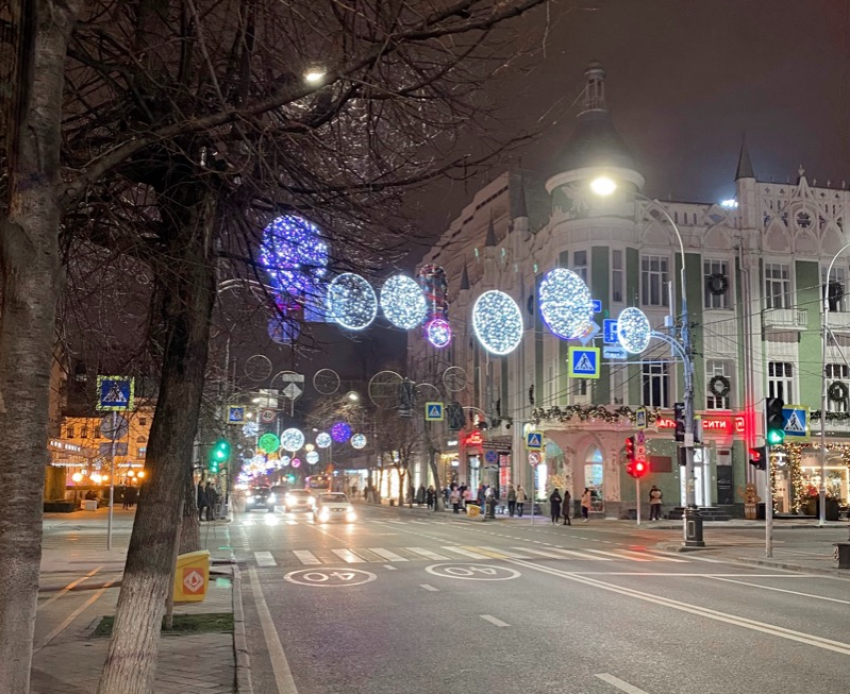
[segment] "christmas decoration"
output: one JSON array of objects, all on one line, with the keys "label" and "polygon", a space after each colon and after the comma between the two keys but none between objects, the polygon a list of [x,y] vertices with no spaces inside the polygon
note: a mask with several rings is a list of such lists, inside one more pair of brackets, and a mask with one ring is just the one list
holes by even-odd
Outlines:
[{"label": "christmas decoration", "polygon": [[330,435],[325,432],[320,432],[316,437],[316,445],[320,448],[324,449],[329,447],[332,443],[332,439]]},{"label": "christmas decoration", "polygon": [[344,273],[333,280],[327,288],[327,306],[329,319],[347,329],[357,331],[367,328],[375,318],[377,311],[377,299],[373,290],[367,281],[360,276],[353,273]]},{"label": "christmas decoration", "polygon": [[305,440],[304,434],[298,428],[287,428],[281,435],[281,447],[288,452],[293,453],[299,450],[304,446]]},{"label": "christmas decoration", "polygon": [[274,220],[265,228],[261,245],[259,250],[260,262],[268,274],[270,284],[278,293],[299,296],[309,295],[320,283],[325,274],[328,261],[328,253],[327,244],[322,240],[320,229],[310,222],[295,216],[284,216]]},{"label": "christmas decoration", "polygon": [[629,354],[638,354],[644,351],[648,347],[651,337],[651,326],[646,316],[640,309],[633,307],[628,307],[621,312],[617,320],[618,342]]},{"label": "christmas decoration", "polygon": [[729,281],[726,275],[722,273],[716,272],[709,275],[706,279],[706,285],[709,292],[713,295],[720,295],[725,294],[729,286]]},{"label": "christmas decoration", "polygon": [[301,325],[296,319],[284,318],[279,315],[275,314],[268,319],[268,334],[271,340],[278,344],[289,346],[293,345],[298,339],[301,333]]},{"label": "christmas decoration", "polygon": [[276,435],[270,432],[262,435],[259,439],[258,444],[259,448],[268,453],[276,452],[280,446],[280,441]]},{"label": "christmas decoration", "polygon": [[244,424],[242,428],[242,432],[244,436],[249,437],[256,437],[258,433],[259,429],[258,423],[252,421]]},{"label": "christmas decoration", "polygon": [[289,466],[291,462],[291,457],[287,456],[281,456],[280,461],[282,466],[285,467]]},{"label": "christmas decoration", "polygon": [[305,458],[307,463],[311,465],[314,465],[319,462],[319,453],[315,451],[311,451],[306,454]]},{"label": "christmas decoration", "polygon": [[380,305],[385,317],[396,327],[407,330],[417,327],[425,320],[428,308],[425,297],[420,286],[411,278],[405,275],[397,275],[389,278],[381,289],[380,298]]},{"label": "christmas decoration", "polygon": [[426,328],[426,336],[429,342],[436,348],[444,348],[450,344],[452,335],[451,327],[447,321],[441,318],[434,318],[427,323]]},{"label": "christmas decoration", "polygon": [[427,320],[438,318],[448,321],[448,282],[446,274],[443,268],[434,264],[422,266],[417,275],[418,282],[423,291],[427,305]]},{"label": "christmas decoration", "polygon": [[830,400],[834,402],[845,402],[848,397],[848,387],[843,382],[835,381],[828,386],[827,394]]},{"label": "christmas decoration", "polygon": [[331,436],[333,440],[338,443],[345,443],[351,437],[352,431],[350,425],[345,422],[336,422],[331,428]]},{"label": "christmas decoration", "polygon": [[301,465],[301,460],[297,458],[296,458],[291,461],[291,466],[294,468],[299,468]]},{"label": "christmas decoration", "polygon": [[586,333],[593,319],[592,299],[590,290],[580,276],[571,270],[556,268],[545,275],[538,291],[540,314],[549,328],[556,336],[566,339],[576,338]]},{"label": "christmas decoration", "polygon": [[708,386],[709,391],[715,396],[719,398],[725,398],[729,393],[731,389],[731,384],[729,379],[722,375],[716,375],[710,379]]},{"label": "christmas decoration", "polygon": [[519,344],[522,338],[523,324],[520,309],[509,295],[499,290],[491,290],[481,295],[475,303],[472,314],[473,328],[478,339],[484,348],[490,353],[501,356],[511,353]]},{"label": "christmas decoration", "polygon": [[[628,406],[621,406],[610,410],[605,405],[571,405],[563,407],[555,406],[548,408],[536,408],[532,411],[531,420],[536,425],[542,422],[550,422],[567,423],[573,420],[584,422],[596,420],[612,424],[618,423],[633,424],[635,420],[635,410]],[[660,415],[658,410],[647,410],[647,424],[654,424]]]},{"label": "christmas decoration", "polygon": [[352,448],[359,450],[363,449],[367,443],[367,437],[363,434],[359,433],[353,435],[350,440]]}]

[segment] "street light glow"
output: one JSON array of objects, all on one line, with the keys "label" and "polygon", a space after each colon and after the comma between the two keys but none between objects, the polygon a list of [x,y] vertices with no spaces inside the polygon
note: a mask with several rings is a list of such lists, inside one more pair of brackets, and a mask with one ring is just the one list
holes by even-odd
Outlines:
[{"label": "street light glow", "polygon": [[611,195],[617,190],[617,183],[611,178],[607,176],[599,176],[591,181],[590,186],[591,189],[594,194],[601,197],[606,197]]},{"label": "street light glow", "polygon": [[319,83],[323,80],[327,73],[325,68],[318,66],[314,66],[305,71],[303,76],[305,81],[309,84],[313,84],[314,85]]},{"label": "street light glow", "polygon": [[358,402],[360,398],[359,394],[358,393],[354,391],[350,391],[347,395],[347,399],[352,402]]}]

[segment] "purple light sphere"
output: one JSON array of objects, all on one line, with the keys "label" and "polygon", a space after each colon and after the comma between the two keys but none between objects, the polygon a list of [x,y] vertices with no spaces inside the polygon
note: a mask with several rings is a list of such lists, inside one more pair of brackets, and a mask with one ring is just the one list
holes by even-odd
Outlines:
[{"label": "purple light sphere", "polygon": [[331,436],[336,443],[344,443],[349,440],[352,434],[352,430],[349,424],[342,422],[336,422],[331,429]]}]

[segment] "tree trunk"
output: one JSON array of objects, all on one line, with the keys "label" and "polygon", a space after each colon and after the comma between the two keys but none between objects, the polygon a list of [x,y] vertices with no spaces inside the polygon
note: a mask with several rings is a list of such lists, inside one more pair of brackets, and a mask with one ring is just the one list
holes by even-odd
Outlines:
[{"label": "tree trunk", "polygon": [[183,490],[183,506],[179,545],[179,553],[183,554],[201,550],[199,513],[197,502],[197,490],[194,483],[192,466],[187,464]]},{"label": "tree trunk", "polygon": [[429,458],[429,465],[433,478],[436,492],[435,505],[435,511],[442,511],[444,508],[444,500],[442,492],[438,468],[436,460],[438,452],[433,446],[429,446],[428,452]]},{"label": "tree trunk", "polygon": [[137,511],[125,568],[112,637],[97,694],[152,694],[161,624],[171,580],[173,553],[181,522],[181,497],[185,492],[186,469],[190,464],[198,422],[208,351],[210,318],[215,298],[215,268],[212,239],[215,197],[204,185],[190,180],[183,184],[185,191],[174,193],[174,185],[169,186],[172,202],[163,215],[172,233],[169,251],[161,266],[154,268],[159,282],[168,288],[164,308],[166,336],[159,397],[150,435],[147,459],[150,475],[147,492]]},{"label": "tree trunk", "polygon": [[4,129],[7,148],[5,178],[6,198],[0,206],[0,340],[0,488],[3,496],[0,517],[0,692],[29,693],[31,661],[41,554],[42,509],[48,437],[50,380],[55,312],[62,277],[58,241],[60,210],[58,203],[60,132],[65,53],[72,24],[79,7],[77,2],[15,0],[11,5],[12,24],[0,30],[7,33],[0,42],[0,68],[6,92],[0,126]]}]

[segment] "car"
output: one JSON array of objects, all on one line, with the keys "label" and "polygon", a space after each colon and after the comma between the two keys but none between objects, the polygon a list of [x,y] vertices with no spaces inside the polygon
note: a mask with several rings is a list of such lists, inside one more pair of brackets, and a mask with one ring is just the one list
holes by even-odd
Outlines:
[{"label": "car", "polygon": [[269,513],[274,513],[277,498],[271,488],[252,488],[247,492],[246,503],[246,513],[258,508],[266,509]]},{"label": "car", "polygon": [[342,493],[323,493],[318,496],[316,504],[313,512],[315,521],[324,523],[338,520],[345,522],[351,522],[355,521],[357,517],[353,507],[346,494]]},{"label": "car", "polygon": [[308,489],[295,489],[287,492],[284,498],[284,509],[286,512],[301,511],[313,511],[315,503],[314,495]]}]

